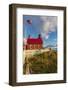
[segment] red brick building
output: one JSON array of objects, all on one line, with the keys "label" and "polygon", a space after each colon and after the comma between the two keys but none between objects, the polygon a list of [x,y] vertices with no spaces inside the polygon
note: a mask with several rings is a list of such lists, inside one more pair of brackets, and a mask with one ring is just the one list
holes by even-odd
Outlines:
[{"label": "red brick building", "polygon": [[37,49],[41,49],[43,44],[43,41],[41,35],[39,33],[38,38],[30,38],[30,35],[27,39],[27,46],[26,44],[25,49],[30,50]]}]

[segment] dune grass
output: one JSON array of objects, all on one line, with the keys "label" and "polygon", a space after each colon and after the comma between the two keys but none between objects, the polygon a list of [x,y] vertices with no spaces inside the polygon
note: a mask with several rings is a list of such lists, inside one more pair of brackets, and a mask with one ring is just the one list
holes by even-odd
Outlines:
[{"label": "dune grass", "polygon": [[[29,58],[28,57],[28,62],[30,67],[29,68],[30,72],[28,73],[33,74],[38,74],[51,73],[57,73],[57,52],[54,50],[50,50],[52,51],[44,52],[39,54],[35,54],[35,55]],[[26,74],[26,69],[27,63],[25,60],[25,63],[23,69],[23,73]],[[26,58],[24,59],[26,60]]]}]

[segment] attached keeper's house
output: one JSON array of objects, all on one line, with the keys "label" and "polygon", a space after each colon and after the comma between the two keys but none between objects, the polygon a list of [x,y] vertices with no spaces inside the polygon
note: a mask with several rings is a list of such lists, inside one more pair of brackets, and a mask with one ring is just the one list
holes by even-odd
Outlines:
[{"label": "attached keeper's house", "polygon": [[24,46],[26,50],[31,50],[38,49],[42,49],[43,45],[43,41],[41,35],[39,33],[38,38],[31,38],[29,34],[29,37],[27,38],[27,42],[26,46]]}]

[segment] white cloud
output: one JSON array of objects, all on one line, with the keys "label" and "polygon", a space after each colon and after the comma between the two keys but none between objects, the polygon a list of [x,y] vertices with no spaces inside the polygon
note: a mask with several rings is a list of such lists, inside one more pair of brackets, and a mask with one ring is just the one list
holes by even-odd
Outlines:
[{"label": "white cloud", "polygon": [[43,38],[48,39],[49,38],[49,34],[45,33],[41,33],[42,37]]},{"label": "white cloud", "polygon": [[49,37],[49,35],[46,35],[45,38],[48,39]]},{"label": "white cloud", "polygon": [[42,32],[40,33],[42,33],[42,37],[46,39],[50,38],[49,37],[49,33],[54,32],[56,31],[57,23],[57,17],[55,16],[47,16],[45,17],[44,16],[40,17],[40,18],[42,22],[42,26],[41,24],[42,28]]},{"label": "white cloud", "polygon": [[54,28],[57,27],[57,17],[55,16],[48,16],[44,17],[40,17],[43,22],[42,25],[42,27],[45,32],[49,32],[49,31],[53,32],[57,29]]}]

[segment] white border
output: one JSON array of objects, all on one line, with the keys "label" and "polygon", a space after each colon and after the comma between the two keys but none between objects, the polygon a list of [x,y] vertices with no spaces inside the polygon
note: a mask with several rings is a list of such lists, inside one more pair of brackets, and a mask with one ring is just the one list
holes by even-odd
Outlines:
[{"label": "white border", "polygon": [[[17,76],[16,81],[19,82],[27,82],[40,81],[44,81],[59,80],[63,80],[63,61],[64,63],[63,58],[64,58],[63,55],[63,11],[61,10],[62,11],[56,10],[49,10],[45,9],[47,10],[37,9],[29,9],[25,8],[21,9],[23,8],[18,8],[17,11],[17,65],[16,63],[17,67],[17,75],[16,73]],[[24,61],[23,56],[23,47],[22,49],[23,45],[23,38],[22,40],[23,36],[23,17],[21,17],[25,14],[26,15],[40,15],[44,16],[42,15],[49,16],[57,16],[58,18],[58,37],[57,35],[58,39],[58,73],[50,74],[46,74],[32,75],[23,75],[23,71],[22,73],[23,65],[22,67],[23,63],[23,59]]]}]

